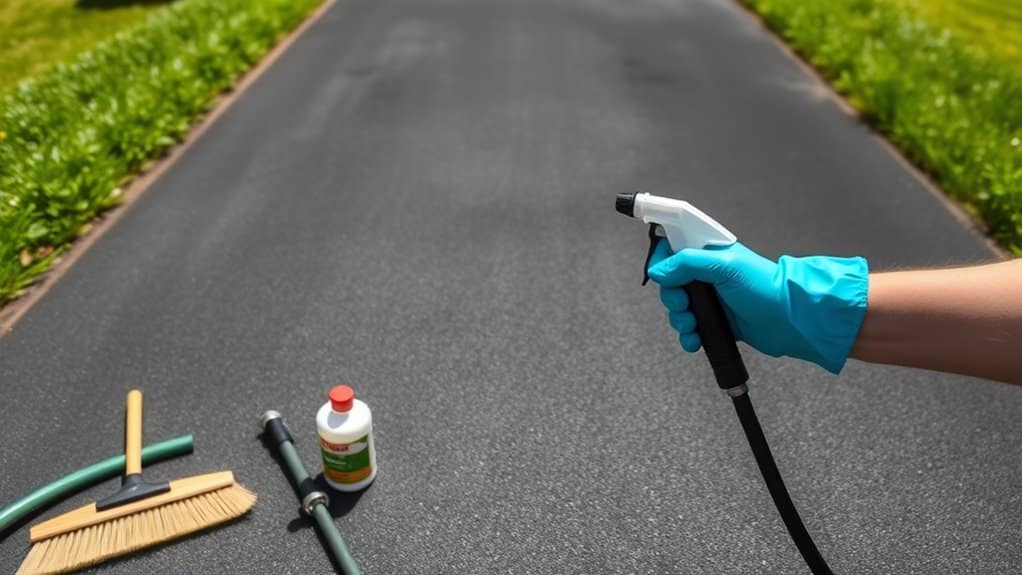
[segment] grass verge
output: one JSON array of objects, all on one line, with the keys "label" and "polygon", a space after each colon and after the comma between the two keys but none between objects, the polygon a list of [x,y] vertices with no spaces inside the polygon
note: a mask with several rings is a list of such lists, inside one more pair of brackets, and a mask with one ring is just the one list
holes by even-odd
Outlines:
[{"label": "grass verge", "polygon": [[120,185],[186,135],[191,123],[215,102],[217,96],[323,0],[182,0],[155,12],[143,24],[120,33],[67,64],[61,64],[0,99],[0,305],[12,299],[28,286],[99,212],[120,202]]},{"label": "grass verge", "polygon": [[1012,65],[1022,74],[1022,1],[1016,0],[892,0],[907,4],[925,20],[937,26],[949,29],[968,44],[982,49]]},{"label": "grass verge", "polygon": [[[991,235],[1007,248],[1022,256],[1022,73],[1016,63],[1005,59],[1002,53],[962,39],[961,33],[929,21],[919,5],[887,0],[742,0],[818,69],[862,113],[864,118],[904,151],[906,155],[934,177],[945,191],[984,221]],[[925,0],[934,5],[941,0]]]},{"label": "grass verge", "polygon": [[120,31],[143,22],[149,14],[170,0],[0,0],[0,93],[11,92],[18,82],[38,75],[57,62],[66,61]]}]

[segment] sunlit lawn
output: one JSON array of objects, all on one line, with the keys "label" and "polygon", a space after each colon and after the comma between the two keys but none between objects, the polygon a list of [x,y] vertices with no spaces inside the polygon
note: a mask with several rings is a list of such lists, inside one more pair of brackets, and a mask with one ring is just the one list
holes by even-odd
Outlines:
[{"label": "sunlit lawn", "polygon": [[974,47],[988,51],[991,55],[998,56],[1013,63],[1022,75],[1022,0],[900,0],[916,8],[923,18],[937,25],[950,29]]},{"label": "sunlit lawn", "polygon": [[65,61],[119,31],[145,19],[147,15],[170,0],[129,1],[101,0],[0,0],[0,93],[9,91],[18,81],[32,77],[57,62]]},{"label": "sunlit lawn", "polygon": [[1022,42],[1022,0],[743,0],[757,11],[808,60],[821,71],[875,129],[887,135],[911,159],[931,175],[949,195],[963,203],[966,209],[983,219],[991,235],[1018,255],[1022,255]]}]

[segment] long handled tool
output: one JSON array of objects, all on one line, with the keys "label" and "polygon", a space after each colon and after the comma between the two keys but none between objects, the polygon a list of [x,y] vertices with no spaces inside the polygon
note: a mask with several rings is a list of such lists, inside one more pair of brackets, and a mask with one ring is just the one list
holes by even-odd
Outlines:
[{"label": "long handled tool", "polygon": [[92,503],[32,527],[29,534],[33,546],[16,575],[66,573],[153,545],[167,541],[237,518],[249,510],[256,500],[255,495],[235,482],[232,472],[226,471],[166,482],[152,483],[142,480],[141,472],[142,393],[132,389],[127,398],[125,449],[125,475],[117,492],[96,503]]},{"label": "long handled tool", "polygon": [[327,508],[328,498],[326,494],[312,488],[313,484],[293,445],[293,440],[280,414],[275,411],[267,411],[261,416],[260,421],[266,441],[270,448],[278,452],[284,461],[287,474],[302,496],[302,509],[315,520],[316,525],[326,544],[326,549],[337,565],[340,566],[344,575],[361,575],[361,570],[348,548]]},{"label": "long handled tool", "polygon": [[[125,466],[125,455],[121,455],[111,457],[69,474],[39,488],[22,498],[11,503],[0,509],[0,541],[5,537],[4,531],[32,512],[59,501],[80,490],[120,474]],[[193,449],[193,436],[188,434],[142,448],[141,457],[143,466],[170,458],[191,453]]]},{"label": "long handled tool", "polygon": [[[770,450],[748,394],[747,382],[749,378],[729,323],[713,284],[695,281],[683,287],[688,295],[702,345],[713,370],[719,387],[731,397],[740,421],[769,492],[793,541],[814,575],[833,575],[811,538],[788,493]],[[644,286],[648,278],[645,271],[658,241],[657,229],[662,228],[673,251],[689,248],[705,248],[709,246],[729,246],[737,241],[736,236],[710,217],[687,202],[643,193],[629,193],[616,196],[616,210],[622,214],[639,219],[649,225],[650,246],[644,271]]]}]

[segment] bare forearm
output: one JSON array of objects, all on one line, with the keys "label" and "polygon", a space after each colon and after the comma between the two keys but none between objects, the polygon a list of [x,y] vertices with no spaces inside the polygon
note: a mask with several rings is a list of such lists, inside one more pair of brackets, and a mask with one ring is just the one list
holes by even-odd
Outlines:
[{"label": "bare forearm", "polygon": [[978,376],[1022,385],[1022,259],[1012,261],[967,268],[870,274],[867,312],[850,357],[871,362],[901,365]]}]

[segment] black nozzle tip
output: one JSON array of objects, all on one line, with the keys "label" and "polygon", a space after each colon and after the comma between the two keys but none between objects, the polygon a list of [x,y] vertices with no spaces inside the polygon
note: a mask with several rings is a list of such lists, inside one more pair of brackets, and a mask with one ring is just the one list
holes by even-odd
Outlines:
[{"label": "black nozzle tip", "polygon": [[623,193],[617,194],[615,205],[617,211],[629,217],[634,217],[634,204],[636,193],[632,192],[633,193]]}]

